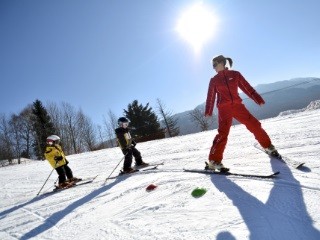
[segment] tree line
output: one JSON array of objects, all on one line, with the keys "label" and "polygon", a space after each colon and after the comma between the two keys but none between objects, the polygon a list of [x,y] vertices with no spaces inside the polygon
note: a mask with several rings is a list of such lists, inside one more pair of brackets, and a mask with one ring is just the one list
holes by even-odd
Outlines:
[{"label": "tree line", "polygon": [[[20,164],[22,158],[44,160],[44,152],[47,136],[54,134],[60,136],[64,151],[67,155],[102,149],[116,146],[114,130],[117,126],[117,121],[118,117],[110,109],[104,118],[102,126],[94,124],[91,120],[81,109],[77,109],[68,103],[64,102],[59,104],[51,102],[45,105],[38,99],[26,106],[20,113],[9,116],[0,113],[0,165],[12,164],[14,159]],[[178,119],[173,116],[172,112],[167,110],[166,106],[162,103],[160,99],[157,99],[157,115],[148,102],[145,106],[135,100],[124,109],[123,116],[127,117],[130,121],[131,135],[135,138],[137,142],[141,142],[169,137],[179,136],[179,127],[177,124]]]},{"label": "tree line", "polygon": [[[18,114],[13,114],[9,117],[4,114],[0,114],[0,165],[12,164],[15,159],[19,165],[22,158],[44,160],[44,151],[47,137],[54,134],[60,136],[64,150],[67,155],[108,148],[116,146],[115,136],[114,131],[118,124],[117,121],[118,117],[110,109],[103,118],[103,125],[96,125],[92,121],[81,109],[77,109],[68,103],[64,102],[60,104],[50,102],[45,105],[38,99],[28,105]],[[170,137],[178,136],[180,132],[178,124],[178,120],[167,108],[160,99],[157,99],[157,115],[148,102],[145,106],[135,100],[127,106],[127,109],[123,109],[123,116],[127,117],[130,121],[130,125],[131,135],[135,138],[137,142],[141,142]],[[209,130],[213,120],[204,117],[203,109],[195,108],[189,115],[190,119],[203,131]]]}]

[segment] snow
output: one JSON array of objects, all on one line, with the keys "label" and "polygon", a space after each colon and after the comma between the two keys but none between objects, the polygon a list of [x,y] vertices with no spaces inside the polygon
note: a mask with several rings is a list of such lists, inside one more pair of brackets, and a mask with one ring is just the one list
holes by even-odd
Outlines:
[{"label": "snow", "polygon": [[[278,160],[271,160],[267,155],[253,147],[255,140],[251,133],[242,125],[232,127],[223,163],[234,172],[264,174],[280,171],[280,175],[275,179],[261,179],[230,176],[208,175],[182,172],[182,168],[203,168],[216,130],[178,137],[137,144],[146,162],[165,162],[164,166],[159,166],[159,171],[140,172],[130,176],[104,182],[105,178],[110,174],[122,157],[121,149],[115,148],[67,156],[75,176],[86,178],[98,175],[93,183],[76,187],[50,195],[42,195],[35,197],[52,170],[46,161],[37,162],[29,161],[23,164],[0,168],[0,178],[2,184],[0,208],[0,240],[21,239],[135,239],[139,240],[154,239],[240,239],[293,239],[320,240],[320,217],[319,210],[320,188],[320,169],[319,164],[320,146],[320,109],[316,109],[273,118],[262,121],[263,126],[269,134],[281,154],[289,158],[305,162],[305,167],[300,170],[291,168]],[[58,176],[54,171],[41,193],[49,192]],[[192,198],[191,193],[196,187],[207,188],[207,193],[199,198]],[[148,192],[145,187],[153,183],[158,186],[155,190]],[[114,174],[120,170],[120,165]]]},{"label": "snow", "polygon": [[317,100],[313,101],[306,107],[302,109],[292,110],[282,111],[284,112],[279,113],[279,116],[283,116],[292,114],[306,111],[312,111],[318,109],[320,109],[320,100]]}]

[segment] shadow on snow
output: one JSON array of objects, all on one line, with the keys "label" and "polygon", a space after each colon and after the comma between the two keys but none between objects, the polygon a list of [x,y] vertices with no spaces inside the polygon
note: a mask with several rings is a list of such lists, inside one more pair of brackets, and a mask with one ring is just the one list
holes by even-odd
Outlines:
[{"label": "shadow on snow", "polygon": [[[313,226],[313,222],[307,211],[301,187],[300,182],[295,179],[291,171],[287,165],[275,159],[271,159],[271,163],[273,171],[277,171],[280,169],[281,174],[277,177],[286,176],[287,180],[293,183],[296,186],[284,186],[277,178],[273,182],[274,184],[270,192],[268,200],[264,203],[248,193],[227,177],[223,176],[212,176],[211,180],[218,190],[226,194],[226,195],[238,209],[250,233],[249,239],[255,240],[258,239],[288,239],[292,240],[297,239],[301,239],[316,240],[320,239],[320,232]],[[236,239],[230,234],[228,237],[223,239]],[[224,237],[226,237],[226,232],[224,232]]]},{"label": "shadow on snow", "polygon": [[0,212],[0,219],[2,219],[7,216],[6,215],[11,213],[19,209],[23,208],[28,205],[32,204],[36,202],[44,199],[52,195],[48,194],[42,194],[44,195],[40,195],[35,197],[29,201],[18,205],[3,211],[4,212]]},{"label": "shadow on snow", "polygon": [[35,228],[31,230],[20,238],[20,240],[26,240],[36,236],[48,230],[53,227],[62,219],[67,215],[71,213],[76,209],[86,203],[90,201],[99,195],[110,189],[125,179],[126,178],[122,178],[120,179],[116,179],[113,183],[100,187],[100,188],[93,191],[87,195],[80,199],[72,203],[64,209],[57,212],[53,214],[45,220],[42,224]]}]

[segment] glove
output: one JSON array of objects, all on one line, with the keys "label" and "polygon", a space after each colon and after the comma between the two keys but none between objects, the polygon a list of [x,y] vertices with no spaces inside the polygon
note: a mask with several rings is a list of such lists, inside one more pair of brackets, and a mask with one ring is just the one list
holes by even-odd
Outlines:
[{"label": "glove", "polygon": [[256,92],[253,92],[251,96],[252,96],[252,98],[258,105],[262,105],[266,103],[265,102],[261,96],[255,91]]},{"label": "glove", "polygon": [[55,159],[54,160],[57,162],[63,160],[63,157],[61,156],[57,156],[53,158]]},{"label": "glove", "polygon": [[131,143],[133,147],[135,147],[137,143],[136,143],[133,139]]}]

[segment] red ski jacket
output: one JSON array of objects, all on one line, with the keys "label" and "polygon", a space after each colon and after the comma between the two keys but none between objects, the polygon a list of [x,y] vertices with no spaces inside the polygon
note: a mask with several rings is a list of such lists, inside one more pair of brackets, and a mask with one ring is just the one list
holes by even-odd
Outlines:
[{"label": "red ski jacket", "polygon": [[213,112],[214,103],[217,95],[217,107],[227,106],[231,106],[233,104],[241,104],[242,100],[239,95],[238,91],[238,87],[247,95],[259,105],[263,104],[265,103],[263,99],[255,90],[245,79],[239,71],[227,70],[220,71],[210,80],[208,92],[206,101],[205,114],[207,116],[211,116]]}]

